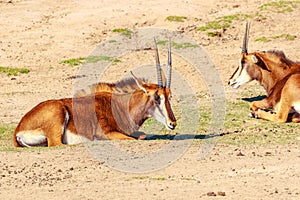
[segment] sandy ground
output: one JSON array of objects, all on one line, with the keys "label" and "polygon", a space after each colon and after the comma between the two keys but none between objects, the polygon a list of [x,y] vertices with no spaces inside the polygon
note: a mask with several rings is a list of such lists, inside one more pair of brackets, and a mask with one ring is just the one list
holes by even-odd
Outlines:
[{"label": "sandy ground", "polygon": [[[169,0],[165,1],[129,1],[111,0],[107,1],[83,0],[66,0],[62,2],[57,0],[5,0],[0,2],[0,66],[30,68],[30,73],[17,76],[0,75],[0,122],[16,124],[26,112],[41,101],[54,98],[71,97],[73,93],[74,77],[78,73],[79,68],[60,63],[62,60],[88,56],[97,45],[116,34],[111,31],[118,28],[135,29],[149,27],[163,28],[179,31],[197,41],[209,55],[217,68],[225,88],[228,99],[233,100],[240,95],[241,90],[234,90],[226,86],[228,79],[235,68],[240,50],[245,21],[234,21],[234,28],[230,28],[223,33],[221,37],[209,37],[204,33],[195,29],[218,17],[241,13],[254,14],[265,1],[232,0],[210,1]],[[137,174],[120,172],[95,159],[83,145],[73,147],[4,152],[0,152],[0,199],[7,199],[133,199],[216,199],[300,199],[300,152],[299,143],[288,145],[241,145],[235,146],[216,144],[207,157],[199,158],[200,142],[194,142],[181,158],[167,167],[153,172]],[[253,20],[249,43],[249,50],[258,50],[279,49],[284,51],[287,56],[295,60],[300,60],[300,56],[297,50],[300,39],[299,5],[293,12],[277,13],[265,10],[262,14],[268,17],[258,20]],[[292,41],[280,39],[268,43],[254,42],[256,37],[279,35],[289,33],[298,37]],[[186,22],[170,22],[164,19],[170,15],[187,16]],[[152,149],[153,141],[142,141],[143,150]],[[193,78],[189,70],[184,75],[188,78]],[[129,56],[126,60],[139,63]],[[119,77],[108,77],[113,81]],[[196,90],[202,88],[195,83]]]}]

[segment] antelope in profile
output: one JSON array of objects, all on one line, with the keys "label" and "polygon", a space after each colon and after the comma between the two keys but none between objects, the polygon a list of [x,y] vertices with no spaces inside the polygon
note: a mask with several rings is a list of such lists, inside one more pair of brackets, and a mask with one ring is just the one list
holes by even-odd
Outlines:
[{"label": "antelope in profile", "polygon": [[66,98],[55,100],[50,100],[40,103],[25,115],[21,120],[14,133],[14,146],[19,147],[46,146],[52,146],[81,143],[83,139],[91,140],[110,139],[130,140],[137,139],[146,139],[146,134],[137,131],[146,119],[152,117],[164,124],[167,129],[172,130],[176,128],[176,119],[173,113],[170,103],[171,89],[170,90],[172,65],[171,60],[171,48],[169,43],[168,54],[168,59],[167,78],[164,78],[163,72],[160,65],[158,50],[155,41],[155,47],[156,67],[158,78],[158,84],[147,83],[142,79],[137,78],[132,74],[133,77],[113,84],[104,83],[98,84],[97,91],[93,94],[85,96],[80,96],[72,98]]},{"label": "antelope in profile", "polygon": [[286,122],[288,119],[288,115],[292,114],[290,119],[294,122],[299,122],[300,104],[300,62],[295,62],[287,58],[282,51],[261,51],[248,53],[248,43],[250,23],[247,22],[243,41],[242,52],[240,56],[239,65],[231,77],[228,83],[230,85],[234,88],[238,88],[240,86],[253,80],[257,80],[262,85],[266,91],[267,97],[260,101],[255,101],[250,103],[250,108],[252,116],[255,117],[277,122]]}]

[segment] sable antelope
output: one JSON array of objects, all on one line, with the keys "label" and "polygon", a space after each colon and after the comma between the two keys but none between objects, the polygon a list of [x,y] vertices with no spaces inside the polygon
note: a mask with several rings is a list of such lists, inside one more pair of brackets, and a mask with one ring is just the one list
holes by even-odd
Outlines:
[{"label": "sable antelope", "polygon": [[133,77],[114,84],[101,83],[102,89],[91,95],[81,97],[67,98],[55,100],[50,100],[40,103],[30,111],[22,118],[15,131],[14,136],[14,145],[18,147],[45,146],[51,146],[81,143],[82,139],[92,140],[97,139],[120,139],[124,140],[141,139],[145,139],[146,135],[137,131],[145,120],[152,117],[164,124],[167,129],[172,130],[176,127],[176,119],[171,108],[170,102],[171,88],[170,90],[172,65],[171,60],[171,48],[169,44],[168,53],[168,75],[167,79],[163,78],[163,72],[160,65],[158,51],[155,41],[155,48],[156,66],[158,78],[158,84],[147,83],[133,75]]},{"label": "sable antelope", "polygon": [[[248,53],[248,42],[250,25],[247,21],[246,29],[243,41],[242,52],[240,56],[239,65],[231,77],[228,84],[235,88],[240,86],[253,80],[257,80],[264,88],[268,97],[260,101],[255,101],[250,103],[250,108],[252,112],[252,115],[256,117],[273,121],[286,122],[290,112],[297,111],[292,117],[292,122],[299,122],[300,102],[300,62],[295,62],[287,58],[282,51],[273,51],[275,50]],[[265,111],[267,110],[273,110],[275,113]]]}]

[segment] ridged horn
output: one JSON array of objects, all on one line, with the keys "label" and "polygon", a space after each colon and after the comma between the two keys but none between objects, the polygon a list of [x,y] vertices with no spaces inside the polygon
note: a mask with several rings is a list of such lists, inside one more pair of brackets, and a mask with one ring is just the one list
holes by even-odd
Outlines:
[{"label": "ridged horn", "polygon": [[250,22],[248,21],[247,20],[245,32],[243,40],[242,53],[248,53],[248,42],[249,36]]},{"label": "ridged horn", "polygon": [[172,68],[172,64],[171,49],[171,39],[169,39],[168,54],[168,62],[167,73],[166,88],[170,88],[171,84],[171,80]]},{"label": "ridged horn", "polygon": [[154,39],[155,54],[156,62],[157,78],[158,84],[158,88],[163,88],[162,73],[160,63],[158,50],[157,45],[155,37]]}]

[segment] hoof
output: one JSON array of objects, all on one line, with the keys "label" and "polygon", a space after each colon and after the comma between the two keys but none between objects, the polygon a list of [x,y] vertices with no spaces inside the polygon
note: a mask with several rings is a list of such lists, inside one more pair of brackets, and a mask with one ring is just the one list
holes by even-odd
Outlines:
[{"label": "hoof", "polygon": [[136,139],[141,140],[147,139],[146,138],[147,136],[145,135],[147,134],[143,134],[141,135]]},{"label": "hoof", "polygon": [[250,112],[248,116],[252,118],[256,118],[257,120],[258,116],[257,113],[255,113],[251,112],[251,114]]},{"label": "hoof", "polygon": [[137,139],[138,140],[144,140],[146,137],[147,135],[143,132],[138,131],[131,133],[130,137],[131,136]]}]

